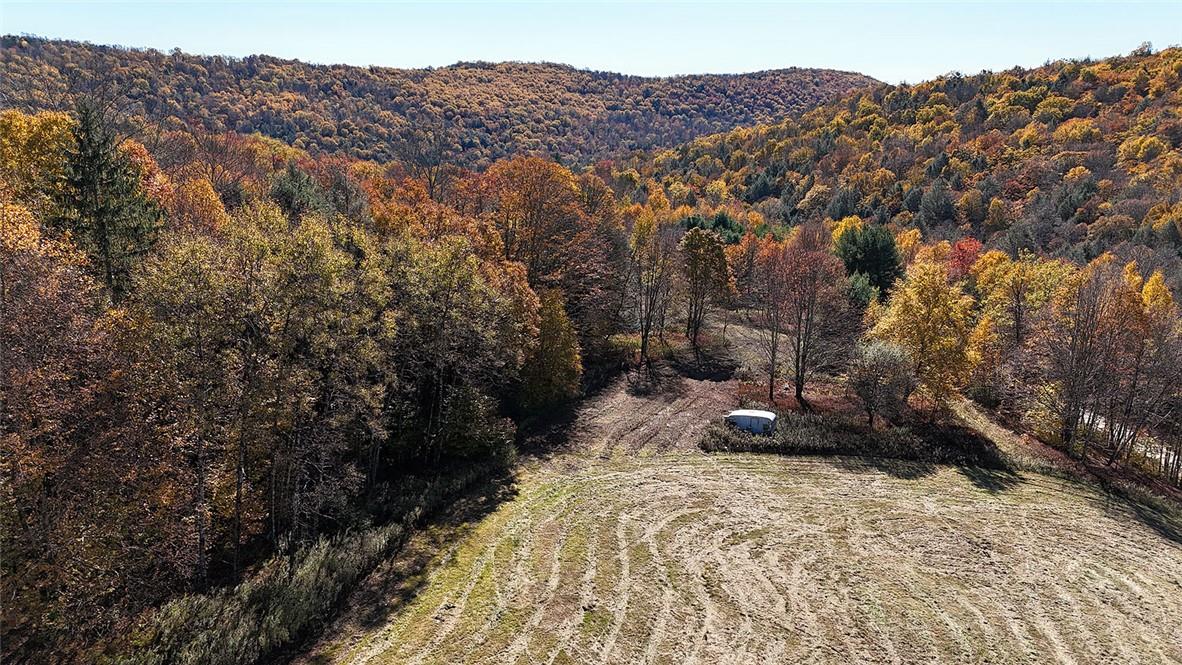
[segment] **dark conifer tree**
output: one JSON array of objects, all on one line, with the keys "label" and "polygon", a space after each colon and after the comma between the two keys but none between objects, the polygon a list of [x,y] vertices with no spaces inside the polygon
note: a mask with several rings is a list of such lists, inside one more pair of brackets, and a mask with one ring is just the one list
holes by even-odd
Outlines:
[{"label": "dark conifer tree", "polygon": [[883,226],[872,224],[862,228],[850,228],[837,239],[835,252],[845,265],[848,274],[853,275],[859,272],[867,277],[871,286],[878,290],[880,296],[887,293],[895,281],[903,272],[895,241],[890,232]]},{"label": "dark conifer tree", "polygon": [[919,218],[921,223],[930,226],[935,226],[946,223],[954,222],[956,217],[955,207],[950,194],[948,183],[941,178],[937,178],[929,189],[925,191],[921,199],[919,209]]},{"label": "dark conifer tree", "polygon": [[73,130],[74,144],[68,152],[63,185],[57,197],[57,214],[52,223],[58,230],[69,234],[73,242],[90,257],[92,269],[108,288],[113,301],[118,301],[128,292],[131,271],[137,261],[149,249],[160,226],[161,211],[140,189],[140,175],[136,166],[119,149],[115,135],[101,109],[93,101],[85,100],[77,108],[77,123]]}]

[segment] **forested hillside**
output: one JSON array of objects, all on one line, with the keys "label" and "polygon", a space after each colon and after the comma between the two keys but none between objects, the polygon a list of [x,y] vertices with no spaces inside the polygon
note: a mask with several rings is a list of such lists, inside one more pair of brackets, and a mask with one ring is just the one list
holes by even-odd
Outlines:
[{"label": "forested hillside", "polygon": [[[0,109],[0,583],[4,604],[0,658],[15,662],[272,663],[314,638],[361,580],[396,553],[423,518],[512,469],[518,450],[579,424],[563,420],[588,392],[608,397],[592,412],[623,417],[582,432],[585,441],[640,452],[651,438],[705,433],[701,449],[905,459],[926,470],[950,463],[991,493],[1016,485],[1018,470],[1105,482],[1105,507],[1119,505],[1170,539],[1182,480],[1182,322],[1177,301],[1182,273],[1182,49],[865,90],[791,120],[701,138],[679,148],[576,166],[510,151],[556,150],[573,163],[657,140],[667,102],[643,101],[645,84],[672,100],[690,79],[646,82],[546,66],[461,67],[415,73],[299,65],[266,58],[235,61],[12,39],[4,47],[6,86],[43,95],[36,110]],[[484,101],[459,79],[481,70],[497,91],[511,72],[551,72],[628,92],[620,112],[638,127],[653,126],[652,140],[599,131],[541,110],[596,99],[544,78],[525,86],[554,106]],[[440,105],[426,118],[385,114],[366,125],[350,119],[382,107],[384,77],[415,79],[414,99]],[[708,422],[732,405],[776,409],[787,424],[772,437],[751,437]],[[943,525],[909,528],[925,561],[941,556],[953,531]],[[489,115],[448,115],[443,99],[538,121],[488,130]],[[132,83],[110,96],[87,66],[64,64],[85,53]],[[603,535],[623,552],[654,538],[612,518]],[[1115,625],[1154,623],[1135,593],[1118,606]],[[513,636],[557,631],[496,612]],[[975,414],[1010,450],[972,433],[961,413]],[[249,131],[264,116],[292,143]],[[594,603],[570,601],[573,610],[595,631]],[[246,99],[291,105],[232,114]],[[567,466],[555,446],[558,473],[575,473],[599,453]],[[1089,523],[1098,503],[1080,499],[1083,517],[1055,524]],[[848,524],[823,501],[817,523]],[[982,559],[974,540],[953,568]],[[697,491],[673,485],[670,496],[684,506]],[[1144,551],[1136,542],[1107,532],[1124,551]],[[1057,463],[1018,465],[1033,450]],[[666,572],[633,574],[673,588]],[[1072,510],[1075,491],[1054,500],[1058,511]],[[1017,619],[1046,624],[1041,605]],[[723,94],[713,87],[701,76],[703,101]],[[942,647],[963,654],[961,642],[944,634]],[[440,642],[461,619],[447,614]],[[818,546],[841,557],[858,548]],[[1077,588],[1100,607],[1092,584]],[[830,567],[809,573],[835,581]]]},{"label": "forested hillside", "polygon": [[796,118],[698,139],[680,148],[659,152],[651,162],[636,164],[641,176],[659,181],[672,203],[727,211],[736,219],[753,212],[752,223],[789,226],[813,219],[840,220],[854,215],[915,239],[936,240],[970,236],[1011,253],[1026,249],[1085,262],[1110,249],[1147,267],[1164,269],[1176,290],[1182,284],[1182,52],[1177,47],[1154,54],[1146,50],[1102,61],[1061,61],[1037,69],[947,76],[916,85],[880,86],[857,93]]},{"label": "forested hillside", "polygon": [[[615,197],[601,180],[537,158],[518,157],[467,177],[451,205],[430,200],[422,183],[368,163],[308,154],[263,140],[221,134],[171,137],[192,149],[151,154],[140,142],[116,138],[107,111],[85,102],[75,114],[0,112],[0,341],[3,345],[0,412],[4,446],[4,657],[25,661],[47,652],[88,661],[78,650],[178,591],[202,591],[235,579],[271,552],[294,556],[322,536],[418,512],[450,471],[469,476],[505,468],[514,455],[515,420],[569,399],[579,391],[583,372],[610,357],[606,338],[620,329],[627,243]],[[320,619],[351,571],[373,565],[385,550],[346,547],[328,579],[291,602],[303,618],[284,622],[279,647]],[[250,652],[265,658],[277,645],[254,634]]]},{"label": "forested hillside", "polygon": [[387,162],[398,157],[396,147],[408,129],[425,125],[446,127],[455,161],[469,167],[484,167],[500,157],[517,154],[541,155],[580,165],[633,150],[676,145],[698,136],[760,122],[778,121],[875,81],[859,74],[820,69],[787,69],[736,75],[697,75],[666,78],[648,78],[576,69],[565,65],[518,63],[460,63],[443,68],[414,70],[310,64],[260,55],[240,59],[122,48],[8,35],[0,43],[4,104],[29,111],[70,109],[80,94],[101,91],[150,123],[171,120],[245,133],[259,133],[311,151],[340,152],[361,158]]}]

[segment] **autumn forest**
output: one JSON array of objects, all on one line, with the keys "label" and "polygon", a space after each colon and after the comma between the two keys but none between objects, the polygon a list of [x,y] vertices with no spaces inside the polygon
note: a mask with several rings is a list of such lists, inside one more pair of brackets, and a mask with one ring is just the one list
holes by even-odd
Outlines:
[{"label": "autumn forest", "polygon": [[[446,509],[559,454],[554,433],[579,429],[595,400],[657,399],[675,379],[725,393],[692,428],[694,453],[854,456],[1062,478],[1127,505],[1174,553],[1182,534],[1182,380],[1182,49],[1143,47],[1127,55],[889,85],[858,74],[816,68],[648,79],[547,64],[469,62],[426,71],[315,65],[269,57],[221,58],[6,35],[0,43],[0,404],[3,632],[0,658],[8,662],[229,663],[289,662],[318,640],[358,587]],[[740,405],[781,413],[777,434],[759,438],[706,421]],[[1182,657],[1176,645],[1157,652],[1163,662]]]}]

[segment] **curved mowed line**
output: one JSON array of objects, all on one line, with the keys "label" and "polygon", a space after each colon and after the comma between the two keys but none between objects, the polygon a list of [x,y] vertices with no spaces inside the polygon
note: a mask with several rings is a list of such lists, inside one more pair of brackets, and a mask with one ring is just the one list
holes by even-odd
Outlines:
[{"label": "curved mowed line", "polygon": [[856,461],[756,456],[659,455],[648,459],[592,464],[571,473],[538,468],[523,475],[518,496],[481,522],[435,567],[423,591],[386,625],[337,658],[342,662],[406,663],[861,662],[1124,663],[1182,662],[1182,549],[1085,487],[1040,476],[1025,476],[1012,488],[994,492],[979,488],[952,467],[910,480],[859,466]]}]

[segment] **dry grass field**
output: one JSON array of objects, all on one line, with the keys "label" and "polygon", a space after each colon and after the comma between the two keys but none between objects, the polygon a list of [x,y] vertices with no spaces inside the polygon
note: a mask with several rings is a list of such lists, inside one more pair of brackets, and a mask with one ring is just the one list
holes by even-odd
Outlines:
[{"label": "dry grass field", "polygon": [[1029,473],[998,479],[989,471],[843,458],[706,455],[693,448],[703,423],[724,407],[729,384],[685,379],[652,396],[635,396],[618,384],[587,403],[572,424],[571,445],[523,464],[512,497],[488,505],[482,519],[428,528],[368,582],[324,639],[298,661],[305,663],[774,663],[784,662],[1133,663],[1182,662],[1182,544],[1140,520],[1129,506],[1084,485]]}]

